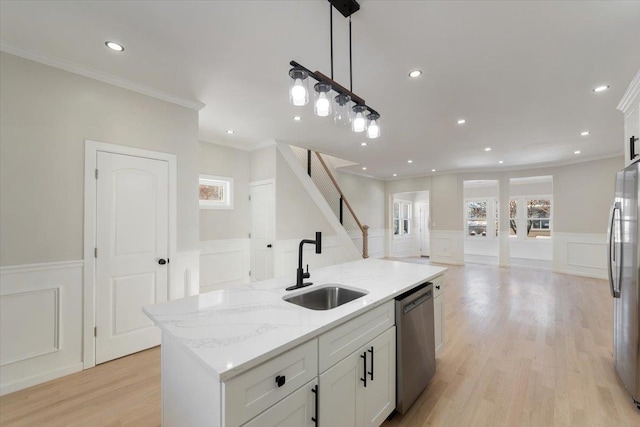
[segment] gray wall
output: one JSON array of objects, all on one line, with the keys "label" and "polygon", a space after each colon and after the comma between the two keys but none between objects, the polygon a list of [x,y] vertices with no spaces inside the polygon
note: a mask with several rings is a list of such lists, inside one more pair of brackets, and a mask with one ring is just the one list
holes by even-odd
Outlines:
[{"label": "gray wall", "polygon": [[220,239],[228,239],[247,238],[250,228],[249,202],[250,152],[204,142],[200,142],[198,159],[199,173],[218,176],[230,177],[234,178],[234,189],[233,193],[234,206],[233,210],[219,209],[200,209],[200,230],[199,235],[201,241]]},{"label": "gray wall", "polygon": [[83,259],[84,140],[87,139],[177,154],[177,250],[189,250],[198,248],[198,197],[197,184],[198,112],[8,54],[0,52],[0,186],[0,265],[10,265]]},{"label": "gray wall", "polygon": [[385,208],[385,182],[381,180],[369,178],[347,173],[334,171],[336,180],[339,184],[345,196],[363,225],[367,225],[372,229],[381,229],[385,228],[384,218]]}]

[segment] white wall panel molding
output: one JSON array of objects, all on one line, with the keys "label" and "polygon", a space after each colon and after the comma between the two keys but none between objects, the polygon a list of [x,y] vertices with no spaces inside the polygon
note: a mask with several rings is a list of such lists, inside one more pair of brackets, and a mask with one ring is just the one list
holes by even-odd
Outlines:
[{"label": "white wall panel molding", "polygon": [[0,394],[2,395],[72,373],[83,370],[82,357],[82,299],[83,261],[65,261],[48,263],[0,267]]},{"label": "white wall panel molding", "polygon": [[[313,281],[313,270],[317,268],[346,262],[352,260],[350,253],[344,248],[339,237],[335,236],[323,236],[322,243],[322,254],[316,254],[314,245],[303,245],[303,269],[308,264],[312,276],[310,280]],[[275,277],[289,276],[294,282],[298,261],[299,242],[307,237],[302,236],[298,239],[277,240],[274,245],[275,254],[275,260],[274,273]]]},{"label": "white wall panel molding", "polygon": [[[385,254],[384,241],[385,243],[385,234],[386,230],[381,228],[382,229],[369,229],[368,240],[368,249],[370,258],[384,258]],[[348,232],[357,249],[362,249],[362,240],[363,242],[362,234],[359,230]]]},{"label": "white wall panel molding", "polygon": [[392,235],[391,242],[391,257],[410,257],[419,255],[415,249],[414,239],[412,235],[408,235],[410,236],[394,237]]},{"label": "white wall panel molding", "polygon": [[169,300],[200,294],[200,250],[193,251],[182,251],[178,252],[170,259],[169,268]]},{"label": "white wall panel molding", "polygon": [[249,283],[250,279],[249,273],[250,267],[250,239],[233,239],[200,241],[201,248],[199,258],[199,284],[200,292],[206,292],[235,285]]},{"label": "white wall panel molding", "polygon": [[204,108],[205,104],[201,102],[178,97],[163,91],[130,81],[114,75],[82,66],[69,61],[57,58],[44,53],[24,48],[14,43],[4,40],[0,40],[0,51],[50,66],[116,86],[158,99],[178,105],[198,111]]},{"label": "white wall panel molding", "polygon": [[464,265],[464,231],[446,230],[431,230],[431,254],[430,258],[432,262],[457,265]]},{"label": "white wall panel molding", "polygon": [[606,254],[606,234],[586,233],[564,233],[554,232],[553,239],[553,272],[605,279],[607,277]]}]

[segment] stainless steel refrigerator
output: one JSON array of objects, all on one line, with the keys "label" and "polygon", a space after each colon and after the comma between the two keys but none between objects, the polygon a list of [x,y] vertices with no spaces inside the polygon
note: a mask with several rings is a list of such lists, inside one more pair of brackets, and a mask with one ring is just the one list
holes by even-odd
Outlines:
[{"label": "stainless steel refrigerator", "polygon": [[614,299],[614,354],[615,366],[618,374],[640,410],[640,312],[639,268],[640,264],[638,247],[639,237],[638,219],[640,196],[640,162],[636,162],[616,174],[615,198],[610,211],[608,231],[608,268],[611,293]]}]

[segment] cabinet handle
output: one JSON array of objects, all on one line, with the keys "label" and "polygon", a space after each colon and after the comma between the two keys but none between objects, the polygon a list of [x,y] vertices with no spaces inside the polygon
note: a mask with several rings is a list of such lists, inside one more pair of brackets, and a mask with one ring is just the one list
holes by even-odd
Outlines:
[{"label": "cabinet handle", "polygon": [[278,386],[278,387],[282,387],[286,382],[286,376],[282,375],[283,376],[280,375],[276,376],[275,380]]},{"label": "cabinet handle", "polygon": [[315,395],[314,400],[315,398],[315,417],[311,417],[311,420],[317,425],[318,425],[319,417],[319,385],[315,385],[313,389],[311,390]]},{"label": "cabinet handle", "polygon": [[359,379],[362,381],[363,381],[365,389],[367,386],[367,353],[366,351],[360,356],[363,360],[364,365],[363,374],[363,378]]},{"label": "cabinet handle", "polygon": [[440,285],[436,285],[436,289],[439,290],[440,290]]},{"label": "cabinet handle", "polygon": [[638,137],[632,136],[630,138],[630,157],[631,161],[633,159],[637,156],[637,153],[635,151],[635,141],[639,140],[638,139]]},{"label": "cabinet handle", "polygon": [[371,382],[372,381],[374,380],[374,348],[373,346],[367,351],[371,353],[371,370],[369,373]]}]

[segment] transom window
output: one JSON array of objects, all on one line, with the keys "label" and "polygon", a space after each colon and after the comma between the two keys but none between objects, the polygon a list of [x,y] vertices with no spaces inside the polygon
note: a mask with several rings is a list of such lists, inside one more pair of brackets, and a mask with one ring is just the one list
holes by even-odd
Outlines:
[{"label": "transom window", "polygon": [[199,205],[201,209],[233,209],[233,178],[207,175],[201,175],[199,177]]}]

